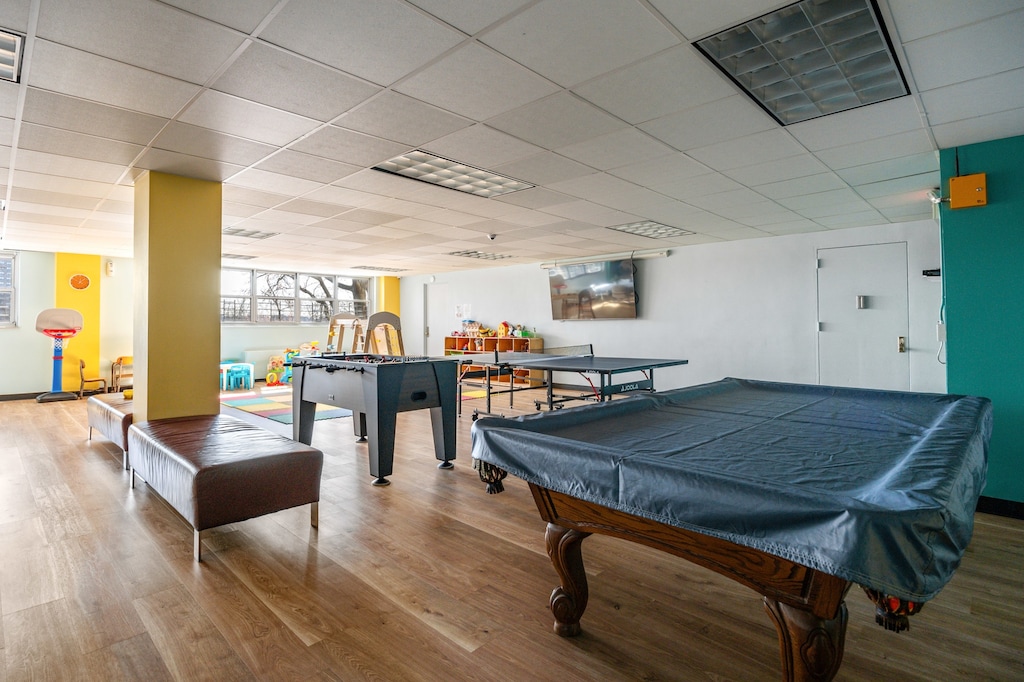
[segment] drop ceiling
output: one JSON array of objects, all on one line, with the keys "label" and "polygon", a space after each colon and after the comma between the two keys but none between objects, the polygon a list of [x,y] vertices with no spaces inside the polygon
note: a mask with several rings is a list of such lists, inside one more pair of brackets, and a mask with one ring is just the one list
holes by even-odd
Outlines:
[{"label": "drop ceiling", "polygon": [[[789,4],[769,1],[683,2],[676,0],[334,0],[4,0],[0,5],[0,28],[24,35],[21,83],[0,81],[0,199],[6,199],[1,248],[132,256],[133,181],[151,170],[223,182],[224,265],[362,275],[432,273],[927,219],[932,216],[928,191],[939,186],[938,149],[1024,134],[1024,1],[890,0],[877,3],[912,94],[784,127],[744,95],[693,46],[694,42]],[[372,166],[417,149],[528,183],[532,188],[488,199],[377,171]],[[650,220],[690,233],[659,240],[606,228]],[[493,259],[451,254],[491,254]]]}]

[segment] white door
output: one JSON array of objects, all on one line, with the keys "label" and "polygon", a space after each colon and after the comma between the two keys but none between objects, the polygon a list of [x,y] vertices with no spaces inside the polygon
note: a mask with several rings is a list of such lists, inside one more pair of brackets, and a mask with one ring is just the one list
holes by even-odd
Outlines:
[{"label": "white door", "polygon": [[425,284],[424,299],[425,308],[424,315],[425,324],[424,335],[424,354],[431,357],[443,356],[444,352],[444,337],[459,326],[455,323],[454,312],[449,310],[448,301],[448,283],[431,283]]},{"label": "white door", "polygon": [[822,249],[818,250],[817,288],[818,292],[818,355],[819,383],[825,385],[902,390],[910,390],[908,283],[907,245],[902,242],[896,243]]}]

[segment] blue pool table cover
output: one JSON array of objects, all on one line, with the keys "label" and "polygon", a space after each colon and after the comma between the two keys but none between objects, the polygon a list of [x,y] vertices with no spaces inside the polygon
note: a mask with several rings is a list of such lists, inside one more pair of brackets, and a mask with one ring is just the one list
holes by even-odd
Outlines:
[{"label": "blue pool table cover", "polygon": [[558,411],[507,419],[487,418],[473,423],[472,456],[540,486],[610,508],[757,549],[904,599],[927,601],[951,579],[972,536],[974,511],[985,481],[992,416],[990,400],[978,397],[841,388],[727,378],[713,383]]}]

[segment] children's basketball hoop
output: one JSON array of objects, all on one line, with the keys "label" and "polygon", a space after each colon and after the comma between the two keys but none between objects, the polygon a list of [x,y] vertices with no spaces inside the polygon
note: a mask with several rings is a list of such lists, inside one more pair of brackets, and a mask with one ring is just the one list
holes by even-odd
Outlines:
[{"label": "children's basketball hoop", "polygon": [[37,396],[37,402],[48,402],[77,399],[77,394],[63,391],[62,381],[63,351],[68,341],[81,331],[83,324],[83,317],[81,313],[73,309],[52,308],[41,311],[37,317],[36,324],[37,331],[54,340],[53,351],[53,369],[51,391]]}]

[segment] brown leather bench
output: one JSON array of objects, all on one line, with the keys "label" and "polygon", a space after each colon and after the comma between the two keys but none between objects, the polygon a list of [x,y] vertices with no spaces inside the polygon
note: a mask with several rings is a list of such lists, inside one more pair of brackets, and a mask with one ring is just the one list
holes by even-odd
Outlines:
[{"label": "brown leather bench", "polygon": [[132,400],[124,398],[123,394],[119,393],[93,395],[88,398],[87,405],[89,432],[89,440],[93,439],[92,434],[94,428],[109,440],[113,442],[122,449],[122,464],[126,470],[128,466],[127,450],[128,446],[128,430],[133,421]]},{"label": "brown leather bench", "polygon": [[317,449],[273,433],[229,415],[209,415],[147,421],[131,425],[128,435],[128,458],[132,473],[131,483],[134,488],[136,475],[141,478],[190,524],[194,531],[194,555],[197,562],[201,560],[200,531],[256,517],[307,503],[311,504],[311,526],[317,527],[323,453]]}]

